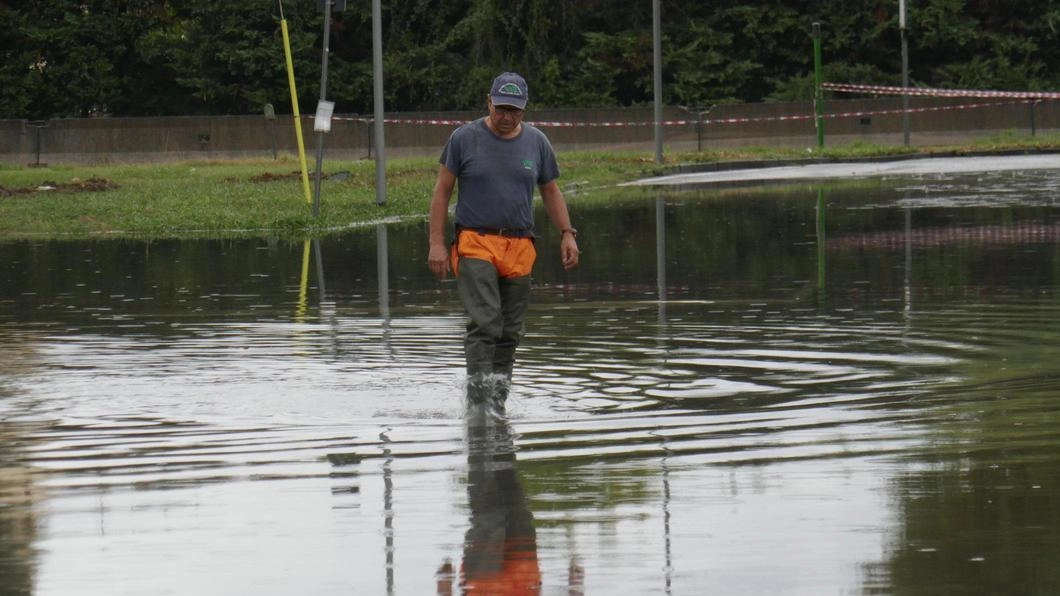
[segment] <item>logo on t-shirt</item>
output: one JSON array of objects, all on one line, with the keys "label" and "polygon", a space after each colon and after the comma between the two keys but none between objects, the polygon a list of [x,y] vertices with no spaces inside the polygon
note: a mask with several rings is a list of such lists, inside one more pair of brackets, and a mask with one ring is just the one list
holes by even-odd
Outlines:
[{"label": "logo on t-shirt", "polygon": [[534,161],[529,159],[525,159],[521,161],[524,168],[524,169],[528,170],[532,170],[534,166]]}]

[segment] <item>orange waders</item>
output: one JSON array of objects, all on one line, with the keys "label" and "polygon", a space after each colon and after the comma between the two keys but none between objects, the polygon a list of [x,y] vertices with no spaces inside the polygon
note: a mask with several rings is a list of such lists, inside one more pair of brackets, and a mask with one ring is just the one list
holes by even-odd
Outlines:
[{"label": "orange waders", "polygon": [[458,291],[468,317],[464,342],[470,397],[481,398],[472,391],[474,385],[501,385],[494,389],[485,388],[501,405],[506,397],[514,363],[515,351],[523,336],[530,295],[530,273],[536,258],[533,236],[528,232],[476,229],[459,229],[451,251],[451,266],[457,278]]}]

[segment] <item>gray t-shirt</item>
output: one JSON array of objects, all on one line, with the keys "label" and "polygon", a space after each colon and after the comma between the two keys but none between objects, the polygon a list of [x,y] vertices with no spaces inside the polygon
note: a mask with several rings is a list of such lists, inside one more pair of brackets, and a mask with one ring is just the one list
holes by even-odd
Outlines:
[{"label": "gray t-shirt", "polygon": [[454,220],[458,226],[470,228],[508,228],[532,230],[534,221],[532,203],[535,186],[545,184],[559,177],[559,169],[553,149],[544,133],[529,124],[523,123],[521,133],[513,139],[502,139],[489,130],[484,117],[463,125],[453,132],[442,151],[440,162],[456,176],[458,181],[458,196]]}]

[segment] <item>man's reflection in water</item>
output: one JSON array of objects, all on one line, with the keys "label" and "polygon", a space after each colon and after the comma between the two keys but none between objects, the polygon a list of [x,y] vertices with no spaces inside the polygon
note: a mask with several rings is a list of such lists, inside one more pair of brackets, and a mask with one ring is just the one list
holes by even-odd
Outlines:
[{"label": "man's reflection in water", "polygon": [[[470,515],[470,526],[465,536],[463,558],[459,572],[459,593],[465,596],[538,596],[541,592],[541,572],[538,564],[536,534],[533,518],[516,469],[516,451],[513,432],[506,417],[487,402],[472,402],[469,406],[466,421],[466,436],[468,452],[467,485]],[[438,571],[438,595],[452,596],[455,571],[447,560]],[[580,585],[581,567],[570,575]],[[581,594],[580,587],[577,592],[572,589],[571,594]]]}]

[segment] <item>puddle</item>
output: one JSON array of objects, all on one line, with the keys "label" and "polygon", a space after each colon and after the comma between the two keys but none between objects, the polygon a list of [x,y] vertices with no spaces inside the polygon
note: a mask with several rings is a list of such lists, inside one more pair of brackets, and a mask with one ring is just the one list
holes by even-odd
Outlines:
[{"label": "puddle", "polygon": [[1056,171],[888,179],[856,190],[821,188],[660,193],[593,210],[571,202],[584,255],[577,271],[562,272],[553,233],[543,229],[529,332],[519,355],[507,420],[484,429],[464,420],[460,305],[453,282],[436,282],[425,267],[426,224],[379,226],[305,245],[270,240],[129,242],[0,242],[0,558],[1,592],[16,594],[424,594],[461,593],[461,579],[488,590],[502,583],[541,581],[541,594],[626,594],[1049,593],[1058,582],[1060,443],[1055,389],[1060,378],[1060,247]]}]

